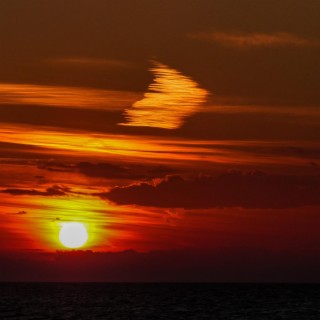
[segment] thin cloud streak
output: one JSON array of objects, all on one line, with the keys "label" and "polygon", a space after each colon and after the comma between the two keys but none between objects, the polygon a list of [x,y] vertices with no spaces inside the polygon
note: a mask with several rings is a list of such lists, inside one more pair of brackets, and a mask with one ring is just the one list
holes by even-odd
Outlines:
[{"label": "thin cloud streak", "polygon": [[268,33],[243,33],[239,32],[235,33],[231,32],[203,32],[201,33],[196,33],[189,35],[192,39],[209,41],[218,43],[223,45],[241,48],[268,47],[291,46],[301,47],[308,46],[320,46],[320,40],[316,39],[308,38],[301,37],[293,34],[284,32]]},{"label": "thin cloud streak", "polygon": [[181,162],[192,161],[203,161],[226,162],[230,162],[230,151],[221,150],[209,148],[205,145],[203,148],[184,140],[179,140],[175,142],[171,140],[159,139],[155,137],[150,137],[147,141],[145,137],[135,136],[108,135],[84,132],[74,132],[53,130],[49,128],[38,129],[28,126],[18,126],[2,125],[0,132],[1,142],[16,143],[18,140],[20,144],[42,147],[48,150],[53,149],[58,150],[67,155],[76,153],[86,155],[90,154],[99,157],[109,156],[138,158],[144,162],[148,162],[152,159],[159,159],[169,163],[173,161]]},{"label": "thin cloud streak", "polygon": [[[204,163],[217,163],[233,165],[289,165],[301,165],[305,166],[307,159],[298,155],[276,154],[274,152],[273,147],[288,146],[285,142],[259,141],[206,141],[196,140],[190,141],[183,139],[168,140],[150,136],[146,140],[146,136],[108,135],[95,133],[68,131],[61,131],[48,128],[37,129],[31,126],[18,126],[2,125],[0,131],[0,138],[2,142],[11,143],[40,147],[44,148],[43,153],[47,153],[60,151],[61,154],[68,155],[106,157],[122,158],[125,157],[129,160],[138,160],[143,163],[151,163],[151,160],[157,161],[161,160],[162,163],[179,163],[186,166],[192,162],[199,166],[199,162]],[[290,145],[307,147],[305,142],[296,143],[288,142]],[[266,150],[262,153],[256,151],[265,146]],[[311,148],[320,147],[315,143],[310,143]],[[308,160],[314,160],[313,157]]]},{"label": "thin cloud streak", "polygon": [[85,108],[94,109],[103,109],[107,110],[116,109],[116,110],[123,109],[141,96],[139,93],[125,91],[105,90],[101,90],[88,88],[57,86],[52,86],[28,84],[0,83],[0,104],[22,104],[45,105],[60,107]]},{"label": "thin cloud streak", "polygon": [[63,58],[59,58],[47,60],[46,63],[57,66],[60,65],[65,67],[69,66],[70,67],[78,67],[105,68],[107,69],[112,68],[130,68],[134,67],[134,64],[128,61],[115,59],[101,59],[97,58],[79,57],[65,57]]},{"label": "thin cloud streak", "polygon": [[201,104],[205,102],[209,93],[206,90],[199,88],[198,84],[190,78],[182,74],[178,71],[158,62],[153,62],[154,66],[150,70],[155,76],[154,80],[150,85],[142,100],[135,102],[131,108],[125,111],[126,123],[121,123],[121,125],[134,126],[144,126],[168,129],[175,129],[180,127],[183,123],[185,118],[191,115],[199,110]]}]

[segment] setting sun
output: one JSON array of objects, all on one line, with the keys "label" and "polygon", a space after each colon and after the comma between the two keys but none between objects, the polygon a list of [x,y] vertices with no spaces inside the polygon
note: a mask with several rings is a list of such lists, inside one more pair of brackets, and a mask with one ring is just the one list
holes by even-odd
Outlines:
[{"label": "setting sun", "polygon": [[71,222],[69,223],[64,223],[60,231],[59,236],[60,241],[65,247],[70,248],[77,248],[81,247],[87,242],[88,238],[88,233],[85,227],[82,223],[75,222]]}]

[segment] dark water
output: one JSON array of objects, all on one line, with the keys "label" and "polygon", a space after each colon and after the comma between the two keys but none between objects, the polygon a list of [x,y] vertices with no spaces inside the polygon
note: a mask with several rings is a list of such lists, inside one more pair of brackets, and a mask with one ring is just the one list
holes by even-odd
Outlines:
[{"label": "dark water", "polygon": [[18,283],[14,284],[4,283],[0,285],[0,320],[13,319],[152,319],[222,319],[226,320],[241,319],[247,320],[252,319],[274,319],[307,320],[320,319],[320,285],[256,284],[113,284],[77,283],[73,284],[61,283]]}]

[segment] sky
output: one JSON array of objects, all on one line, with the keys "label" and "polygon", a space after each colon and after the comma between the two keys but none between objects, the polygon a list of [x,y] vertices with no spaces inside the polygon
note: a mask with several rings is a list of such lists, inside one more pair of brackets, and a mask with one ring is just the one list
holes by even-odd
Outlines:
[{"label": "sky", "polygon": [[[319,281],[320,215],[320,2],[316,0],[116,0],[1,0],[0,7],[0,281],[111,281],[312,282]],[[83,223],[88,233],[88,242],[76,251],[66,248],[59,239],[61,228],[71,222]]]}]

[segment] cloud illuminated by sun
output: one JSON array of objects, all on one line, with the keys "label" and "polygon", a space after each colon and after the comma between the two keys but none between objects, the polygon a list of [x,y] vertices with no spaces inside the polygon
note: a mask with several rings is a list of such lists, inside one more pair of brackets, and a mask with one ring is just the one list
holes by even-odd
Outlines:
[{"label": "cloud illuminated by sun", "polygon": [[130,105],[134,101],[140,97],[140,94],[133,92],[126,91],[106,90],[96,89],[81,87],[54,86],[31,84],[9,83],[0,83],[0,104],[12,104],[25,106],[29,104],[42,106],[45,105],[68,108],[78,108],[101,109],[109,110],[112,109],[123,109],[126,105]]},{"label": "cloud illuminated by sun", "polygon": [[158,62],[153,62],[153,66],[150,70],[154,75],[154,81],[149,85],[148,90],[143,99],[134,103],[133,106],[125,111],[126,123],[121,123],[121,125],[134,126],[145,126],[169,129],[174,129],[178,128],[182,125],[185,118],[198,111],[202,103],[204,103],[209,93],[206,90],[199,87],[198,83],[178,71]]}]

